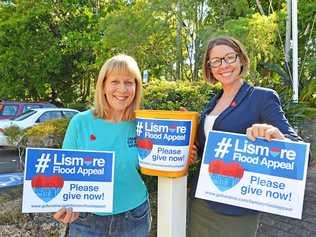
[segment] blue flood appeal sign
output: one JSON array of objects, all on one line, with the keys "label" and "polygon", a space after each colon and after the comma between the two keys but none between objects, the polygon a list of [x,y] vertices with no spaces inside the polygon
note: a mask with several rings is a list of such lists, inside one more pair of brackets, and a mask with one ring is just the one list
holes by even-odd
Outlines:
[{"label": "blue flood appeal sign", "polygon": [[163,171],[179,171],[183,170],[187,162],[190,141],[191,137],[192,121],[190,120],[166,119],[140,118],[136,118],[137,123],[136,128],[136,140],[138,151],[139,163],[141,168],[153,169]]},{"label": "blue flood appeal sign", "polygon": [[185,146],[189,145],[190,139],[190,135],[192,123],[191,121],[182,120],[160,119],[145,119],[137,118],[137,127],[136,131],[137,135],[137,139],[150,139],[152,143],[156,145],[173,146]]},{"label": "blue flood appeal sign", "polygon": [[208,164],[213,160],[220,159],[227,163],[232,162],[238,162],[245,170],[263,174],[276,176],[293,179],[302,180],[304,174],[306,154],[309,148],[307,143],[301,143],[282,140],[276,140],[268,141],[259,137],[253,142],[244,135],[222,132],[213,131],[209,133],[209,139],[205,149],[205,157],[204,164]]},{"label": "blue flood appeal sign", "polygon": [[115,154],[111,151],[90,151],[59,149],[37,148],[27,148],[26,153],[26,161],[24,179],[22,210],[23,213],[38,212],[53,212],[58,210],[62,207],[72,207],[74,211],[95,212],[111,212],[113,207],[114,162]]},{"label": "blue flood appeal sign", "polygon": [[109,152],[68,150],[62,149],[46,149],[28,148],[27,151],[26,176],[26,180],[30,180],[34,176],[39,174],[44,175],[63,175],[64,180],[81,181],[96,181],[111,182],[112,178],[112,173],[113,153]]},{"label": "blue flood appeal sign", "polygon": [[200,170],[195,197],[213,201],[246,208],[300,219],[302,215],[304,195],[308,162],[309,144],[302,142],[294,142],[286,140],[275,140],[269,141],[259,138],[252,142],[244,135],[233,133],[214,131],[208,133]]}]

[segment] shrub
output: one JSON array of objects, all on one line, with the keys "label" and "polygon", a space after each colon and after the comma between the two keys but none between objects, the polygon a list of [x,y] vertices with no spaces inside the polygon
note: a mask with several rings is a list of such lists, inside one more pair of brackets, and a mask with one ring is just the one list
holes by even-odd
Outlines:
[{"label": "shrub", "polygon": [[7,136],[7,140],[9,144],[14,145],[16,145],[20,139],[23,134],[23,130],[22,130],[17,126],[13,125],[15,126],[11,126],[4,129],[4,135]]},{"label": "shrub", "polygon": [[40,124],[25,130],[24,134],[25,140],[25,146],[42,147],[48,147],[61,148],[64,137],[69,121],[69,119],[57,119],[55,120],[51,120]]},{"label": "shrub", "polygon": [[202,80],[194,82],[184,81],[174,81],[158,80],[154,80],[147,84],[144,89],[143,104],[144,109],[163,110],[179,110],[180,107],[184,107],[190,111],[194,111],[201,112],[206,103],[211,99],[212,93],[216,93],[219,89],[219,85],[214,86]]},{"label": "shrub", "polygon": [[[219,84],[215,85],[211,85],[203,80],[198,81],[194,82],[184,81],[177,81],[155,80],[151,80],[150,83],[144,86],[143,107],[144,109],[163,110],[179,110],[182,106],[190,111],[194,111],[201,112],[206,104],[208,103],[211,98],[213,94],[218,92],[220,88]],[[144,182],[145,182],[150,193],[157,190],[157,177],[143,175]],[[190,166],[189,173],[189,183],[192,178],[194,172],[196,172],[198,164]]]},{"label": "shrub", "polygon": [[4,133],[7,137],[9,143],[17,147],[19,155],[19,161],[18,165],[19,169],[23,170],[24,166],[25,147],[40,147],[61,148],[66,130],[68,125],[69,119],[57,119],[55,120],[51,120],[37,125],[27,129],[23,130],[16,126],[13,126],[5,129]]},{"label": "shrub", "polygon": [[305,84],[301,92],[300,91],[301,96],[301,100],[304,102],[308,103],[311,107],[316,108],[316,80],[314,79],[305,83]]},{"label": "shrub", "polygon": [[90,106],[89,107],[88,103],[78,102],[73,102],[75,103],[70,103],[65,106],[68,108],[75,109],[80,111],[84,111],[88,109]]}]

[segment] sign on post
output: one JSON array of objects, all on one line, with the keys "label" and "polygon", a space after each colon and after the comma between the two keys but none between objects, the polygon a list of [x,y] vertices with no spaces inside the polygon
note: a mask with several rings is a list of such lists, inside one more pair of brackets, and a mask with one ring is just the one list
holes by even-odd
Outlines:
[{"label": "sign on post", "polygon": [[251,141],[244,135],[214,131],[210,131],[208,135],[202,161],[198,184],[196,193],[196,197],[213,201],[271,213],[301,219],[302,214],[305,186],[308,161],[309,143],[274,140],[270,142],[263,139],[257,138],[255,142]]},{"label": "sign on post", "polygon": [[62,207],[72,207],[74,212],[112,212],[113,202],[114,152],[87,151],[52,149],[27,148],[26,153],[26,161],[24,179],[22,213],[41,212],[54,212],[58,210]]}]

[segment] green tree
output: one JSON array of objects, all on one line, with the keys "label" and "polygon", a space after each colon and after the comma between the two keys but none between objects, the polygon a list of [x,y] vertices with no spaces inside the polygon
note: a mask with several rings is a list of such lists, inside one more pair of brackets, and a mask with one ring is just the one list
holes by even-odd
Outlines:
[{"label": "green tree", "polygon": [[110,13],[101,19],[99,26],[99,31],[102,32],[103,37],[99,45],[100,53],[98,56],[98,62],[102,62],[106,57],[119,53],[126,53],[136,58],[141,68],[150,70],[150,74],[156,77],[161,77],[163,76],[172,78],[174,76],[169,74],[169,70],[173,66],[175,50],[172,48],[174,37],[172,30],[170,29],[168,19],[170,15],[164,13],[164,6],[157,5],[157,1],[153,3],[141,0],[131,4],[127,4],[119,9]]},{"label": "green tree", "polygon": [[2,5],[0,11],[0,97],[10,99],[48,100],[53,101],[70,102],[77,99],[84,100],[90,95],[91,80],[94,76],[93,65],[95,61],[95,55],[93,49],[95,43],[98,39],[98,35],[95,31],[95,24],[98,16],[95,14],[94,1],[35,1],[20,0],[11,5]]}]

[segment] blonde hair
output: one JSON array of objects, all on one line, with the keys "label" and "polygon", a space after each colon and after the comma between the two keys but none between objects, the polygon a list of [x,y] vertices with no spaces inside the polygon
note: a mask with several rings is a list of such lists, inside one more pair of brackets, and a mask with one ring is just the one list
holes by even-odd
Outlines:
[{"label": "blonde hair", "polygon": [[207,49],[204,56],[203,65],[203,76],[205,80],[210,82],[211,83],[215,83],[217,82],[216,78],[214,78],[210,68],[208,67],[209,57],[210,51],[216,46],[221,45],[225,45],[230,47],[237,53],[240,60],[241,66],[242,64],[240,75],[241,77],[247,75],[248,71],[249,71],[250,61],[248,57],[245,49],[243,45],[236,39],[232,37],[226,36],[220,36],[222,37],[218,37],[211,39],[208,43]]},{"label": "blonde hair", "polygon": [[127,120],[131,120],[135,118],[135,110],[139,109],[140,105],[142,89],[142,85],[141,74],[140,70],[135,59],[130,56],[123,54],[118,55],[114,56],[106,61],[103,65],[99,73],[98,78],[96,85],[94,109],[94,115],[99,118],[106,119],[111,119],[111,108],[104,94],[104,85],[108,75],[111,73],[125,73],[130,75],[135,78],[136,86],[135,95],[132,102],[129,107],[125,110],[123,115],[122,120],[126,121]]}]

